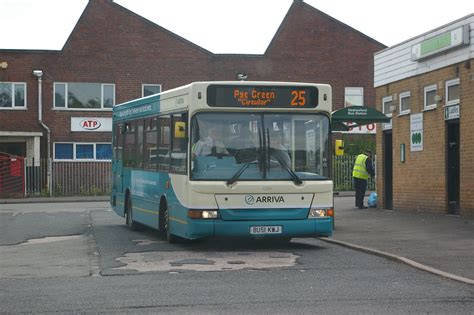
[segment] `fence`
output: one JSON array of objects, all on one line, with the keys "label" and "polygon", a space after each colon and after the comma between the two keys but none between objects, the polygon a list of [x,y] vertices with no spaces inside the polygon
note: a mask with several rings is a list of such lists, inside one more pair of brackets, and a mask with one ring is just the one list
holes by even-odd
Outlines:
[{"label": "fence", "polygon": [[[343,155],[341,156],[333,156],[333,169],[334,191],[350,191],[354,190],[352,175],[353,166],[357,156]],[[376,179],[371,177],[370,177],[368,181],[368,190],[376,190]],[[374,161],[376,160],[374,155]]]},{"label": "fence", "polygon": [[110,193],[111,181],[111,162],[55,162],[51,163],[51,183],[52,192],[49,191],[47,186],[47,167],[48,163],[47,159],[41,159],[39,162],[32,159],[25,159],[27,165],[25,174],[26,184],[26,195],[49,195],[50,193],[54,196],[83,195],[106,195]]}]

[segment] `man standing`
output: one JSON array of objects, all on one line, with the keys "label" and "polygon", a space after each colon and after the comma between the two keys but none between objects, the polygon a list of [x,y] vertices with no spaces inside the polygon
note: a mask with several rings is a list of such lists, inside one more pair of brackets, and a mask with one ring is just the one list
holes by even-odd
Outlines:
[{"label": "man standing", "polygon": [[375,174],[374,169],[372,163],[372,153],[370,150],[366,150],[365,153],[359,154],[356,158],[352,174],[354,178],[354,185],[356,193],[355,205],[360,209],[368,208],[364,204],[364,200],[365,192],[367,188],[367,184],[369,175],[373,177]]}]

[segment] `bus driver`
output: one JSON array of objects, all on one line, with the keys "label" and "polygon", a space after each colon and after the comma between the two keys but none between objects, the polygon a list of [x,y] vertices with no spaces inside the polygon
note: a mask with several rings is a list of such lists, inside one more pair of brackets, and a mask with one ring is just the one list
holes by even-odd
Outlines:
[{"label": "bus driver", "polygon": [[221,140],[221,134],[217,128],[218,127],[211,127],[208,131],[208,136],[204,138],[199,140],[196,144],[194,148],[194,153],[196,156],[219,155],[229,155],[229,153]]}]

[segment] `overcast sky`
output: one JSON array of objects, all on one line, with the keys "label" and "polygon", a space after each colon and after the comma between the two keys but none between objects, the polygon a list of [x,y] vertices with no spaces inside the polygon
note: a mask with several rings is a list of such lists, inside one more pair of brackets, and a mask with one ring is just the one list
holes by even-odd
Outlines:
[{"label": "overcast sky", "polygon": [[[238,53],[261,54],[265,51],[293,1],[294,0],[115,0],[115,2],[194,43],[214,53]],[[474,13],[474,1],[468,0],[434,1],[430,0],[394,0],[390,1],[358,0],[305,0],[305,2],[387,46],[391,46],[468,15]],[[0,49],[45,49],[60,50],[63,46],[89,0],[0,0]]]}]

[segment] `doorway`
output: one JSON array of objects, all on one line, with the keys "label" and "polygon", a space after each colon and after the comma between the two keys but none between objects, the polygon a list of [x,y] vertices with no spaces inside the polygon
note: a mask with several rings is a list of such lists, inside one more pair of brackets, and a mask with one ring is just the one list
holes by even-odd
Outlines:
[{"label": "doorway", "polygon": [[0,144],[0,152],[23,157],[26,157],[26,143],[24,142],[3,142],[1,143]]},{"label": "doorway", "polygon": [[446,173],[448,209],[448,213],[451,214],[459,215],[460,211],[460,147],[459,143],[460,137],[460,129],[459,120],[447,121],[447,131],[446,152],[447,156],[446,169]]},{"label": "doorway", "polygon": [[393,209],[393,155],[392,134],[391,130],[389,131],[383,131],[383,170],[384,180],[383,184],[384,188],[384,209]]}]

